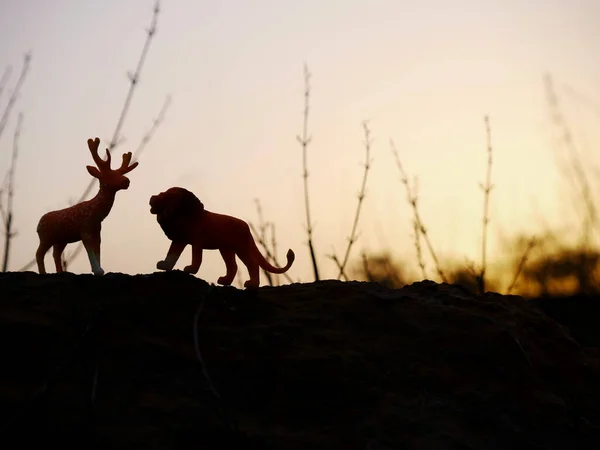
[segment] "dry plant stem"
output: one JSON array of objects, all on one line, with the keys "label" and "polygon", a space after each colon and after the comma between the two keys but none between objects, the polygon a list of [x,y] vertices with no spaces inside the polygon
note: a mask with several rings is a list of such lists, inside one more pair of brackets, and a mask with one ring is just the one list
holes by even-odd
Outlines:
[{"label": "dry plant stem", "polygon": [[28,72],[31,59],[31,53],[27,52],[24,57],[24,61],[22,70],[13,92],[10,98],[0,119],[0,140],[3,133],[11,113],[13,107],[18,97],[21,88],[26,76]]},{"label": "dry plant stem", "polygon": [[369,282],[373,282],[374,280],[369,267],[368,260],[366,253],[363,251],[361,254],[362,265],[363,267],[363,272]]},{"label": "dry plant stem", "polygon": [[[396,161],[396,165],[401,173],[402,179],[401,180],[405,187],[407,194],[407,199],[413,210],[414,216],[414,221],[418,230],[423,237],[433,260],[438,274],[444,283],[448,283],[447,279],[444,273],[441,269],[440,264],[426,229],[421,219],[418,209],[418,199],[416,195],[413,196],[412,190],[409,183],[408,178],[400,159],[393,140],[391,140],[391,149]],[[419,262],[421,265],[422,261]]]},{"label": "dry plant stem", "polygon": [[569,153],[569,159],[570,167],[573,172],[571,175],[573,184],[578,184],[583,205],[586,210],[587,214],[582,237],[583,241],[583,246],[586,247],[590,244],[591,229],[598,233],[598,219],[596,205],[596,201],[583,165],[578,155],[578,152],[569,126],[561,110],[560,104],[550,75],[546,75],[545,80],[546,94],[547,100],[555,126],[562,131],[562,139]]},{"label": "dry plant stem", "polygon": [[143,137],[137,149],[133,152],[132,163],[137,161],[142,152],[144,151],[147,145],[151,140],[159,126],[161,125],[164,120],[167,111],[171,103],[171,96],[167,95],[157,118],[153,120],[152,125],[150,129]]},{"label": "dry plant stem", "polygon": [[420,267],[423,279],[427,279],[426,267],[423,259],[421,243],[421,239],[418,222],[415,220],[413,220],[413,224],[415,244],[416,251],[419,267]]},{"label": "dry plant stem", "polygon": [[[156,130],[163,121],[167,110],[170,104],[171,99],[168,95],[158,116],[154,121],[150,129],[143,137],[138,147],[134,153],[133,152],[132,163],[136,162],[148,143],[149,143],[154,134]],[[64,258],[64,263],[69,263],[75,260],[84,247],[81,243],[76,248],[69,256]],[[64,266],[64,270],[66,270],[66,266]]]},{"label": "dry plant stem", "polygon": [[[269,223],[269,225],[271,232],[271,245],[273,250],[273,254],[276,255],[277,253],[277,244],[275,230],[275,226],[273,222]],[[276,265],[280,265],[274,259],[273,262]]]},{"label": "dry plant stem", "polygon": [[[258,243],[263,249],[265,252],[266,258],[272,261],[278,266],[277,260],[268,247],[267,243],[262,239],[256,228],[252,223],[248,223]],[[282,274],[290,283],[294,283],[290,276],[286,273]]]},{"label": "dry plant stem", "polygon": [[516,284],[529,255],[532,250],[536,244],[536,241],[533,237],[529,242],[520,260],[515,273],[512,281],[509,286],[507,290],[507,295],[510,295]]},{"label": "dry plant stem", "polygon": [[[563,113],[550,75],[546,75],[545,79],[547,100],[552,114],[552,118],[557,128],[561,130],[563,141],[569,154],[569,161],[572,171],[572,175],[575,181],[572,180],[573,184],[579,184],[581,206],[585,209],[585,217],[582,230],[580,246],[583,252],[593,247],[592,238],[592,233],[596,233],[596,237],[600,236],[600,230],[598,226],[598,213],[596,208],[597,200],[594,194],[595,190],[590,185],[590,181],[586,169],[582,163],[581,159],[570,128]],[[595,285],[597,283],[597,278],[593,270],[586,273]]]},{"label": "dry plant stem", "polygon": [[[265,224],[262,212],[262,208],[259,200],[255,199],[256,208],[259,220],[259,233],[255,233],[258,237],[259,242],[264,242],[266,246],[266,232],[267,224]],[[267,280],[270,286],[273,286],[273,280],[269,272],[261,268],[261,269]],[[268,253],[268,251],[267,256],[267,260],[272,260]]]},{"label": "dry plant stem", "polygon": [[358,197],[357,209],[355,215],[345,254],[343,259],[339,265],[339,270],[338,278],[339,280],[342,276],[347,282],[348,278],[344,271],[347,264],[352,246],[356,241],[358,236],[356,234],[361,208],[366,192],[366,184],[371,162],[370,154],[371,148],[370,131],[368,127],[368,123],[364,120],[363,127],[365,139],[365,160],[363,176],[360,190]]},{"label": "dry plant stem", "polygon": [[10,246],[12,238],[17,234],[12,230],[13,210],[14,184],[14,177],[19,148],[18,143],[21,131],[23,118],[23,114],[20,112],[15,130],[13,142],[13,152],[8,177],[7,199],[6,216],[4,222],[5,245],[4,249],[3,266],[2,272],[6,272],[8,269],[8,265],[10,253]]},{"label": "dry plant stem", "polygon": [[[273,251],[273,255],[277,255],[277,244],[275,230],[275,226],[273,222],[269,223],[269,227],[271,232],[271,246]],[[280,285],[279,278],[279,274],[273,274],[274,282],[275,285],[278,286]],[[276,266],[279,266],[278,262],[274,259],[273,262]]]},{"label": "dry plant stem", "polygon": [[297,140],[302,145],[303,159],[304,198],[305,200],[306,220],[308,237],[308,243],[314,272],[315,282],[320,280],[316,256],[314,250],[312,232],[313,231],[310,213],[308,188],[307,151],[307,147],[312,138],[308,136],[309,99],[310,101],[310,77],[311,75],[306,64],[304,66],[304,76],[305,86],[304,95],[303,132],[302,137],[297,136]]},{"label": "dry plant stem", "polygon": [[0,99],[1,97],[9,77],[12,71],[12,67],[11,66],[7,66],[4,71],[2,76],[0,79]]},{"label": "dry plant stem", "polygon": [[565,83],[561,83],[563,90],[567,92],[570,96],[585,105],[598,116],[600,117],[600,104],[593,101],[587,96],[581,93],[576,90],[571,86]]},{"label": "dry plant stem", "polygon": [[487,153],[488,157],[487,162],[487,171],[485,184],[479,184],[484,194],[484,199],[482,227],[482,252],[481,269],[477,278],[480,295],[485,293],[485,278],[487,267],[487,233],[489,221],[489,217],[488,213],[489,207],[489,201],[490,193],[493,187],[491,183],[492,157],[491,131],[490,127],[489,116],[485,116],[484,119],[486,129],[487,149]]}]

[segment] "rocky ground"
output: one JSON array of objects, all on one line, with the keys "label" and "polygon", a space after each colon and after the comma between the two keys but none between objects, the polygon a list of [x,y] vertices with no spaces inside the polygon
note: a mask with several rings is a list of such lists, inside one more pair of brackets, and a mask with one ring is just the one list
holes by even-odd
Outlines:
[{"label": "rocky ground", "polygon": [[[600,332],[595,332],[595,299],[525,301],[521,297],[490,294],[475,296],[458,287],[423,281],[394,291],[373,283],[328,281],[261,288],[254,292],[210,286],[196,277],[178,271],[134,276],[119,274],[93,275],[17,273],[0,274],[0,421],[2,449],[19,448],[35,444],[92,449],[372,449],[600,449]],[[197,334],[198,353],[193,336],[197,313]]]}]

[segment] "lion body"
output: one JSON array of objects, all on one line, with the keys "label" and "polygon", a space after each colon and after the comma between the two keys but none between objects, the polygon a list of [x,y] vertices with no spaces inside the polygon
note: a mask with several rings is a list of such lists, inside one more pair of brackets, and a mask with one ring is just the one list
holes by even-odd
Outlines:
[{"label": "lion body", "polygon": [[287,254],[287,264],[282,268],[273,267],[260,252],[252,236],[249,225],[244,221],[238,218],[205,210],[203,203],[191,192],[181,187],[174,187],[150,198],[151,213],[156,214],[159,225],[171,243],[165,260],[158,262],[156,267],[160,270],[172,270],[187,244],[192,246],[192,263],[183,269],[187,272],[196,274],[201,266],[203,250],[219,250],[225,262],[227,271],[226,275],[217,279],[220,285],[230,285],[233,281],[238,268],[235,259],[236,254],[247,268],[250,276],[244,285],[247,288],[260,286],[259,268],[275,273],[284,273],[290,268],[295,258],[294,252],[290,249]]}]

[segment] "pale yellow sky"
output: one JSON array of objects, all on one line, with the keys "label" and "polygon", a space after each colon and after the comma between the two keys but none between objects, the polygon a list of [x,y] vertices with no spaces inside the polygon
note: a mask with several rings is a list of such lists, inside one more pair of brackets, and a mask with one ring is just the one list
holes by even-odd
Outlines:
[{"label": "pale yellow sky", "polygon": [[[103,223],[102,263],[106,272],[151,273],[170,245],[148,210],[148,197],[177,184],[196,192],[208,209],[256,222],[255,198],[260,198],[266,219],[275,221],[281,261],[289,247],[298,255],[290,276],[308,282],[312,277],[304,227],[302,156],[296,137],[302,128],[303,89],[302,66],[306,60],[313,75],[310,124],[309,177],[316,246],[323,277],[336,277],[335,265],[324,256],[334,249],[341,255],[352,224],[364,156],[361,122],[368,118],[373,138],[373,163],[354,257],[363,248],[374,250],[389,247],[411,263],[415,260],[411,232],[411,216],[388,143],[393,137],[408,172],[419,179],[422,214],[438,252],[444,257],[479,258],[482,197],[477,184],[484,179],[486,159],[483,115],[490,114],[494,148],[491,250],[498,250],[497,234],[536,229],[536,213],[554,223],[565,218],[566,206],[559,195],[562,184],[552,155],[553,133],[544,97],[543,72],[551,72],[579,139],[583,131],[591,148],[600,142],[598,127],[600,95],[600,4],[592,0],[476,1],[309,0],[302,2],[275,0],[220,1],[164,0],[155,36],[122,133],[126,140],[115,155],[135,149],[169,93],[173,99],[165,121],[143,154],[138,168],[130,173],[131,189],[119,192],[111,214]],[[85,167],[92,162],[85,142],[90,136],[110,140],[129,86],[125,72],[135,70],[152,12],[153,1],[5,0],[0,3],[0,68],[14,66],[8,88],[14,86],[24,52],[32,49],[32,66],[10,122],[0,141],[0,173],[7,171],[17,113],[24,112],[14,211],[18,236],[14,239],[10,269],[16,270],[33,258],[38,243],[35,228],[42,213],[67,206],[69,199],[79,197],[90,179]],[[207,251],[198,276],[213,282],[225,271],[218,252]],[[77,273],[91,272],[85,253],[69,269]],[[568,92],[564,84],[585,95],[586,103]],[[189,248],[176,267],[189,264]],[[0,97],[0,112],[4,109],[9,92]],[[45,264],[54,271],[49,251]]]}]

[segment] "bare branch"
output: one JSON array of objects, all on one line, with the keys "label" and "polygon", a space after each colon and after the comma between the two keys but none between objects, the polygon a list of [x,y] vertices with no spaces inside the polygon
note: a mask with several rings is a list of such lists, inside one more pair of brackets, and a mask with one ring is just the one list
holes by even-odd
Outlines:
[{"label": "bare branch", "polygon": [[421,235],[419,229],[419,225],[417,220],[413,220],[413,225],[415,245],[418,263],[422,273],[423,279],[427,279],[426,267],[425,264],[422,253],[421,240]]},{"label": "bare branch", "polygon": [[315,281],[320,281],[318,267],[314,250],[312,232],[313,231],[310,213],[309,202],[308,184],[307,155],[307,147],[311,140],[308,134],[309,103],[310,97],[310,79],[311,75],[306,64],[304,64],[304,76],[305,86],[304,95],[303,132],[302,137],[297,136],[297,140],[302,145],[303,163],[304,193],[306,216],[306,227],[308,235],[308,243],[314,271]]},{"label": "bare branch", "polygon": [[[271,244],[273,255],[277,255],[277,244],[275,230],[275,225],[272,221],[270,224],[269,222],[271,234]],[[273,274],[274,276],[275,285],[279,286],[279,274]],[[276,266],[279,266],[278,262],[274,258],[273,262],[274,262]]]},{"label": "bare branch", "polygon": [[[257,239],[265,244],[264,246],[266,249],[266,235],[265,231],[267,226],[266,225],[263,218],[262,209],[259,199],[255,199],[256,208],[259,220],[259,233],[257,233]],[[264,274],[267,279],[270,286],[273,286],[273,280],[270,272],[266,270],[261,268]],[[268,255],[267,258],[271,259]]]},{"label": "bare branch", "polygon": [[537,243],[536,238],[531,238],[529,241],[527,246],[520,260],[515,273],[512,281],[507,290],[507,295],[510,295],[515,286],[522,271],[524,267],[530,253]]},{"label": "bare branch", "polygon": [[391,150],[395,158],[397,166],[402,176],[401,180],[405,187],[407,194],[407,199],[413,210],[414,217],[414,221],[418,230],[422,235],[434,262],[438,274],[443,282],[447,283],[446,277],[440,266],[439,260],[435,252],[426,229],[421,219],[418,209],[418,198],[413,193],[409,183],[408,178],[400,159],[393,140],[390,141],[391,146]]},{"label": "bare branch", "polygon": [[480,294],[485,294],[485,278],[487,267],[487,233],[489,221],[489,216],[488,214],[490,193],[493,187],[491,183],[492,155],[491,130],[489,120],[489,116],[485,116],[484,119],[486,129],[487,147],[487,156],[488,154],[486,179],[485,184],[479,184],[484,194],[483,218],[482,233],[482,259],[480,272],[476,277],[478,284]]},{"label": "bare branch", "polygon": [[12,71],[12,67],[11,66],[7,66],[4,71],[2,76],[0,79],[0,97],[1,97],[9,77],[10,77]]},{"label": "bare branch", "polygon": [[22,126],[23,116],[20,112],[15,130],[13,141],[13,150],[10,169],[9,170],[8,181],[7,200],[6,217],[4,235],[5,233],[5,241],[3,265],[3,272],[7,272],[10,253],[10,246],[12,238],[17,234],[12,230],[13,212],[14,182],[14,177],[19,148],[18,144]]},{"label": "bare branch", "polygon": [[3,196],[8,186],[8,177],[9,173],[8,170],[3,181],[0,185],[0,216],[2,219],[2,225],[5,226],[6,224],[7,218],[7,214],[3,206]]},{"label": "bare branch", "polygon": [[13,92],[0,119],[0,140],[8,121],[11,112],[20,92],[23,83],[28,72],[31,59],[31,53],[29,52],[24,55],[24,61],[22,70]]},{"label": "bare branch", "polygon": [[[258,243],[263,249],[265,251],[266,257],[277,263],[276,259],[269,249],[267,244],[261,237],[255,226],[250,222],[249,225],[255,238]],[[294,280],[286,273],[282,274],[290,283],[294,283]]]},{"label": "bare branch", "polygon": [[339,272],[338,279],[342,277],[347,280],[349,279],[345,273],[345,268],[347,264],[352,246],[356,242],[357,238],[356,234],[361,208],[366,192],[366,184],[369,170],[372,161],[370,157],[371,145],[370,132],[367,121],[363,121],[363,127],[365,138],[365,160],[363,176],[360,190],[358,196],[358,203],[352,227],[345,253],[341,263],[336,259],[334,260],[338,265]]},{"label": "bare branch", "polygon": [[[276,266],[280,266],[280,265],[276,258],[277,252],[277,244],[275,234],[275,225],[271,222],[265,222],[264,219],[261,205],[259,199],[255,199],[256,208],[259,220],[258,228],[259,232],[258,235],[262,244],[266,251],[266,258],[268,261]],[[275,286],[279,285],[279,274],[272,274],[265,270],[263,271],[270,285]],[[270,230],[271,236],[271,249],[268,249],[267,242],[267,230]]]},{"label": "bare branch", "polygon": [[598,235],[600,231],[598,227],[598,215],[594,193],[593,189],[591,188],[587,173],[580,159],[578,150],[570,128],[564,115],[561,109],[557,94],[556,94],[551,76],[547,74],[544,78],[547,102],[555,125],[562,133],[562,142],[566,147],[569,157],[569,165],[563,168],[569,169],[573,172],[570,175],[572,184],[578,184],[581,202],[586,211],[586,218],[582,235],[582,243],[585,247],[590,244],[591,232],[593,231]]},{"label": "bare branch", "polygon": [[152,125],[150,129],[143,137],[138,147],[133,154],[132,162],[136,162],[139,157],[144,150],[147,145],[151,140],[159,126],[161,125],[164,120],[167,111],[171,103],[171,96],[167,95],[164,102],[162,107],[156,119],[154,119]]}]

